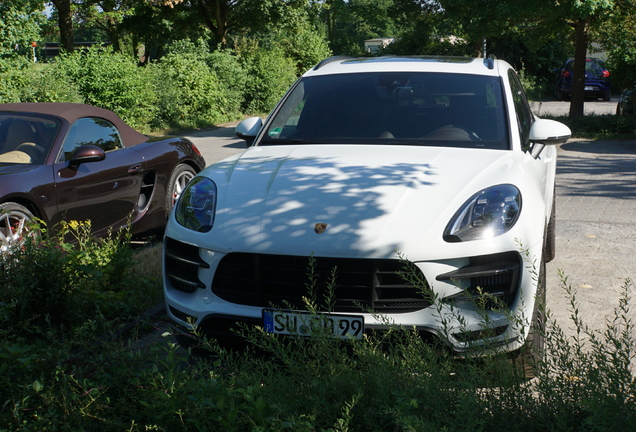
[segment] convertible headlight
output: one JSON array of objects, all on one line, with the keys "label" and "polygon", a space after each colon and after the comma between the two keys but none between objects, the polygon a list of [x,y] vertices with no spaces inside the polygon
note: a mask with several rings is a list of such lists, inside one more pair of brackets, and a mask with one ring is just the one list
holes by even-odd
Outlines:
[{"label": "convertible headlight", "polygon": [[213,226],[215,218],[217,194],[217,188],[215,183],[211,180],[205,177],[195,177],[188,185],[180,197],[176,205],[175,212],[176,221],[181,225],[189,229],[200,232],[207,232],[211,230]]},{"label": "convertible headlight", "polygon": [[444,240],[448,242],[459,242],[490,238],[503,234],[512,228],[518,219],[521,208],[521,195],[518,189],[512,185],[499,185],[482,190],[471,197],[455,214],[444,231]]}]

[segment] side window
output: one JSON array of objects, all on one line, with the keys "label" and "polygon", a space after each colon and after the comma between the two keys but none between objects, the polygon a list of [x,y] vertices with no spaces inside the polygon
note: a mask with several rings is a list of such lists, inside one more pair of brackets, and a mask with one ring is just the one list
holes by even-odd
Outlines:
[{"label": "side window", "polygon": [[305,87],[304,82],[300,81],[294,89],[274,120],[268,131],[268,137],[274,139],[283,138],[287,138],[295,132],[300,118],[306,103]]},{"label": "side window", "polygon": [[106,152],[119,149],[123,147],[122,140],[116,127],[107,120],[99,118],[83,118],[77,120],[71,127],[64,142],[62,152],[59,158],[60,162],[70,159],[74,151],[79,147],[85,145],[93,145],[101,148]]},{"label": "side window", "polygon": [[520,82],[516,74],[513,70],[509,70],[509,78],[513,100],[522,146],[525,152],[529,147],[529,139],[530,129],[534,121],[534,117],[531,110]]}]

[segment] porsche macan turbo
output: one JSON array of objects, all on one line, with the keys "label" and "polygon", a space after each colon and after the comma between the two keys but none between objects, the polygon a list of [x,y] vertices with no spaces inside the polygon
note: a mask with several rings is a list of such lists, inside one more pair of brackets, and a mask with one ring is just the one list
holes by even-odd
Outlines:
[{"label": "porsche macan turbo", "polygon": [[[312,331],[311,315],[306,314],[306,298],[331,298],[320,314],[328,331],[338,338],[359,338],[390,323],[417,329],[423,337],[436,334],[457,354],[467,355],[478,343],[513,352],[524,345],[541,346],[541,313],[537,305],[545,298],[544,263],[554,257],[554,196],[557,144],[566,142],[571,133],[563,124],[533,116],[516,73],[504,60],[439,57],[405,57],[351,58],[333,57],[322,62],[300,77],[265,121],[255,117],[242,121],[235,132],[249,143],[246,151],[207,167],[192,180],[179,199],[167,225],[164,240],[164,291],[168,316],[179,325],[223,340],[237,337],[232,331],[237,322],[260,326],[269,333],[303,335]],[[400,276],[405,260],[410,262],[415,279]],[[500,306],[480,306],[478,299],[486,296]],[[308,268],[315,272],[316,286],[308,283]],[[327,283],[334,268],[335,283]]]}]

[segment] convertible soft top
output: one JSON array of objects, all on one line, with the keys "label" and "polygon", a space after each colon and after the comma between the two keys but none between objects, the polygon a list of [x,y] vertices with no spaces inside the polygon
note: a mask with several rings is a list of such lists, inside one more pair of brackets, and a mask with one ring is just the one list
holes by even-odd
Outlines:
[{"label": "convertible soft top", "polygon": [[4,104],[0,104],[0,112],[13,112],[34,113],[55,116],[65,120],[72,124],[78,119],[88,117],[96,117],[106,119],[115,125],[120,133],[125,146],[133,146],[148,140],[148,137],[142,134],[126,124],[121,118],[111,111],[91,105],[72,103],[8,103]]}]

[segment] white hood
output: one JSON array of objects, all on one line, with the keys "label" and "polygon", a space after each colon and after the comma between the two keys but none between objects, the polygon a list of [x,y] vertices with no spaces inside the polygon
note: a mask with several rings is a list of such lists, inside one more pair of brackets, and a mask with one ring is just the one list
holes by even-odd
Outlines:
[{"label": "white hood", "polygon": [[[409,256],[409,251],[422,251],[422,244],[429,244],[437,259],[443,246],[442,233],[450,219],[464,202],[476,192],[515,176],[511,171],[513,151],[435,147],[341,145],[304,145],[300,146],[268,146],[250,148],[238,158],[217,163],[202,173],[212,179],[218,186],[217,212],[214,227],[207,235],[207,245],[223,252],[244,251],[283,254],[352,257],[396,257],[396,250],[412,259],[427,259]],[[327,224],[326,230],[320,234],[315,233],[315,224]]]}]

